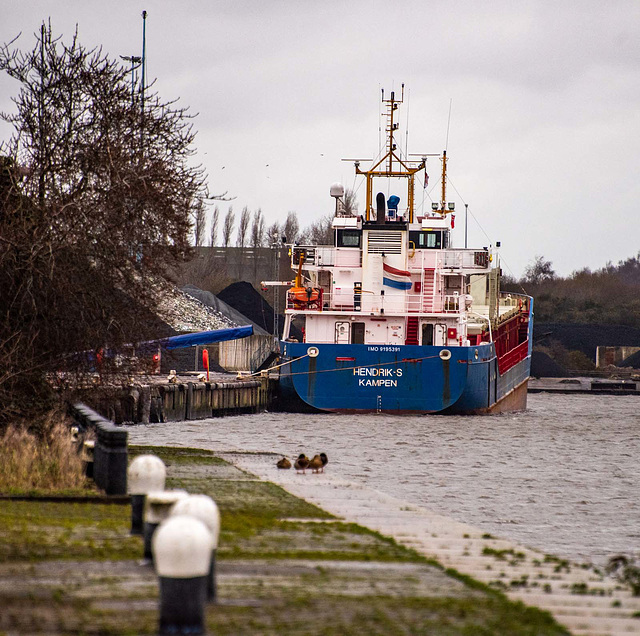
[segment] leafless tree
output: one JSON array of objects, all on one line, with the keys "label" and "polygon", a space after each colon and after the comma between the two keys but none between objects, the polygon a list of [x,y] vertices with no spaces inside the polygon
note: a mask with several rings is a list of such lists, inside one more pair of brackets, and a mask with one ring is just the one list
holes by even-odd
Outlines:
[{"label": "leafless tree", "polygon": [[306,228],[301,235],[301,241],[308,244],[315,245],[333,245],[333,235],[332,222],[334,217],[333,214],[328,214],[313,222]]},{"label": "leafless tree", "polygon": [[265,220],[260,208],[254,214],[251,232],[251,246],[254,248],[262,247],[265,239]]},{"label": "leafless tree", "polygon": [[86,50],[74,35],[68,43],[52,35],[51,25],[43,25],[34,49],[24,53],[15,48],[15,40],[0,47],[0,68],[20,84],[12,113],[0,115],[14,130],[0,145],[0,306],[0,424],[43,408],[52,395],[51,382],[56,372],[84,369],[96,362],[84,353],[159,336],[153,316],[158,299],[155,283],[172,263],[180,262],[188,254],[192,214],[208,196],[203,170],[192,165],[194,131],[189,113],[147,90],[144,104],[139,93],[131,94],[130,69],[108,58],[101,50]]},{"label": "leafless tree", "polygon": [[242,209],[240,216],[236,240],[238,247],[243,248],[247,245],[247,236],[249,229],[250,220],[251,214],[247,206]]},{"label": "leafless tree", "polygon": [[281,230],[280,226],[278,222],[274,222],[267,230],[266,237],[267,243],[269,247],[273,247],[279,245],[281,240]]},{"label": "leafless tree", "polygon": [[300,229],[299,228],[299,224],[296,212],[290,211],[287,216],[283,229],[283,233],[286,238],[286,243],[294,243],[297,241]]},{"label": "leafless tree", "polygon": [[204,201],[198,201],[193,213],[194,223],[194,245],[197,247],[204,245],[206,225],[206,213]]},{"label": "leafless tree", "polygon": [[233,231],[235,220],[235,215],[232,206],[230,206],[224,220],[222,238],[223,247],[229,247],[231,240],[231,235]]},{"label": "leafless tree", "polygon": [[210,238],[210,246],[214,248],[217,244],[217,240],[219,221],[219,216],[220,214],[219,207],[216,205],[213,209],[211,217]]},{"label": "leafless tree", "polygon": [[355,191],[351,189],[347,188],[344,195],[343,202],[343,207],[344,213],[350,215],[354,216],[358,214],[358,205]]}]

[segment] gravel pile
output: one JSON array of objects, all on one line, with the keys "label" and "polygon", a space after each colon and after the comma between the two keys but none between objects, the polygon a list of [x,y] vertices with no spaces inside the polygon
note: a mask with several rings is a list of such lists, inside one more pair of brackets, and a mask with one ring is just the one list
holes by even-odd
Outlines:
[{"label": "gravel pile", "polygon": [[189,295],[170,285],[166,285],[160,290],[161,300],[158,306],[158,316],[178,333],[205,331],[239,326],[217,311]]}]

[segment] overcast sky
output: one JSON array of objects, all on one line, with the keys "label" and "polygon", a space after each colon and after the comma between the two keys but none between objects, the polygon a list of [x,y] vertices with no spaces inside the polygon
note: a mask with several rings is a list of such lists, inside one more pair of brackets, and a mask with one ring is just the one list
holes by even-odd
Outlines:
[{"label": "overcast sky", "polygon": [[[232,195],[234,210],[262,208],[269,224],[295,210],[303,227],[334,209],[328,187],[337,180],[356,192],[362,210],[365,185],[354,178],[353,164],[340,159],[377,157],[379,149],[380,93],[406,85],[399,140],[411,153],[437,153],[448,147],[450,185],[447,198],[457,204],[454,245],[464,246],[464,203],[469,204],[469,247],[501,241],[504,272],[519,276],[536,254],[545,256],[561,276],[586,267],[593,269],[636,255],[640,249],[640,2],[636,0],[495,1],[488,3],[449,0],[380,2],[373,0],[307,2],[262,0],[213,2],[63,1],[0,2],[0,40],[6,42],[22,31],[19,46],[32,49],[41,21],[51,18],[54,32],[70,36],[78,23],[80,41],[87,47],[101,45],[109,55],[141,55],[143,9],[147,10],[147,70],[163,99],[178,98],[196,114],[198,157],[207,168],[211,192]],[[0,77],[0,110],[9,111],[17,86],[10,79]],[[430,184],[423,205],[438,197],[438,159],[429,159]],[[220,203],[223,214],[230,203]]]}]

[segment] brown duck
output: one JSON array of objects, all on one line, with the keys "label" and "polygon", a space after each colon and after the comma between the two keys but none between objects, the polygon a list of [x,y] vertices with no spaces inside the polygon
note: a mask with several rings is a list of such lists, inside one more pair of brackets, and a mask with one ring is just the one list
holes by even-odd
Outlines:
[{"label": "brown duck", "polygon": [[324,453],[320,453],[320,458],[322,462],[322,467],[321,472],[324,472],[324,466],[326,466],[328,462],[328,458],[326,454]]},{"label": "brown duck", "polygon": [[296,471],[302,471],[306,475],[305,471],[309,464],[309,459],[302,452],[295,461],[294,464]]},{"label": "brown duck", "polygon": [[284,457],[277,462],[277,468],[282,469],[290,469],[291,467],[291,462],[285,457]]},{"label": "brown duck", "polygon": [[310,461],[308,467],[311,468],[314,473],[318,473],[323,466],[322,461],[320,455],[316,454]]}]

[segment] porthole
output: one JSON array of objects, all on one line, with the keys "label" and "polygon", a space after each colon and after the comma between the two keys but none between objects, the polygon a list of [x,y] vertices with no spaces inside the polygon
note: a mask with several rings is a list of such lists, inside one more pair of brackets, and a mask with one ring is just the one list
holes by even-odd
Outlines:
[{"label": "porthole", "polygon": [[451,357],[451,352],[447,349],[442,349],[439,354],[439,357],[444,361],[449,360]]},{"label": "porthole", "polygon": [[310,357],[314,358],[318,356],[319,354],[319,349],[316,347],[311,346],[307,350],[307,355]]}]

